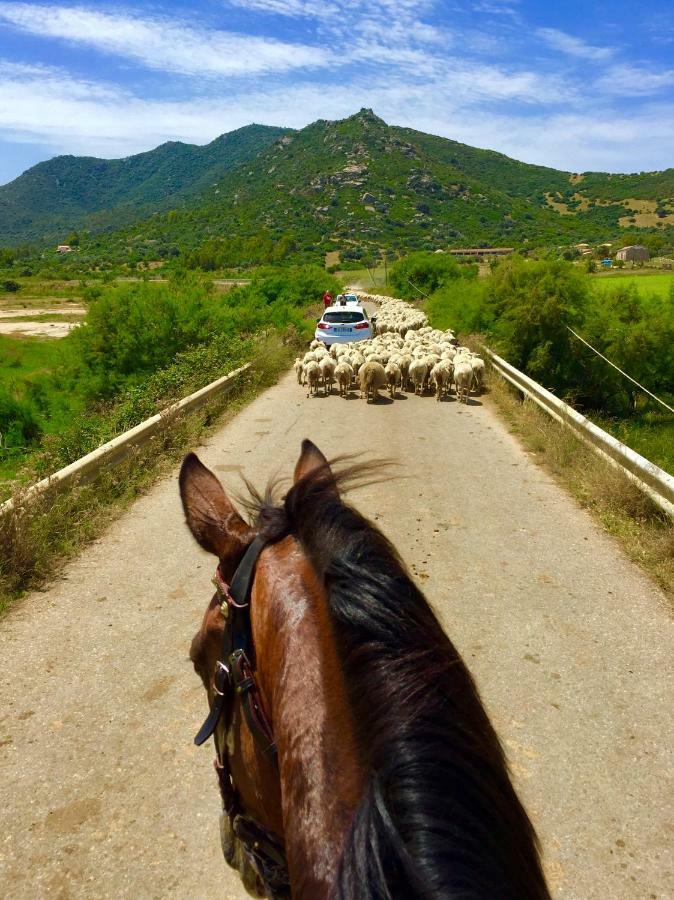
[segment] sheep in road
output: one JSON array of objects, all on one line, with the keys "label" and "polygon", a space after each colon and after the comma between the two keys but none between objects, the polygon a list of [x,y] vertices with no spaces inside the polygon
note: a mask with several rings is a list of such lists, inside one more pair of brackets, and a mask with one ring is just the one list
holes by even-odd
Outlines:
[{"label": "sheep in road", "polygon": [[350,387],[353,376],[353,370],[347,361],[340,361],[336,367],[334,372],[339,388],[339,395],[343,397],[348,397]]},{"label": "sheep in road", "polygon": [[448,395],[452,380],[453,368],[451,361],[442,360],[436,363],[431,371],[430,378],[430,382],[435,388],[436,401],[440,401],[443,397]]},{"label": "sheep in road", "polygon": [[454,379],[456,387],[457,398],[459,402],[467,403],[469,393],[471,388],[473,377],[473,371],[471,363],[468,359],[460,359],[454,366]]},{"label": "sheep in road", "polygon": [[333,358],[329,356],[325,356],[318,363],[325,396],[327,396],[331,393],[335,375],[335,369],[336,365]]},{"label": "sheep in road", "polygon": [[473,382],[472,387],[478,394],[482,394],[482,388],[485,369],[485,362],[480,356],[474,356],[471,361],[473,373]]},{"label": "sheep in road", "polygon": [[308,388],[307,397],[311,397],[311,394],[317,395],[320,381],[321,375],[318,363],[314,360],[311,360],[304,365],[304,374]]},{"label": "sheep in road", "polygon": [[396,388],[400,386],[402,381],[402,376],[400,366],[396,363],[390,360],[385,367],[385,373],[391,399],[395,399]]},{"label": "sheep in road", "polygon": [[428,368],[424,358],[414,358],[409,367],[409,377],[414,387],[414,393],[422,396],[428,373]]},{"label": "sheep in road", "polygon": [[297,357],[294,363],[294,369],[296,373],[298,385],[303,385],[303,362],[301,358]]},{"label": "sheep in road", "polygon": [[412,360],[412,358],[409,354],[405,353],[399,357],[399,364],[401,372],[401,386],[403,390],[408,391],[410,382],[409,377],[409,371]]},{"label": "sheep in road", "polygon": [[384,367],[378,362],[371,361],[364,364],[359,371],[359,379],[361,395],[361,399],[365,398],[368,403],[371,399],[376,401],[379,389],[385,387],[387,382]]}]

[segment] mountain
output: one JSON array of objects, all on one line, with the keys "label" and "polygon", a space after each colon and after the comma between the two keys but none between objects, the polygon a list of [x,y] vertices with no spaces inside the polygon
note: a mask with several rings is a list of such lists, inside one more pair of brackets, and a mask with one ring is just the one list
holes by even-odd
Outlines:
[{"label": "mountain", "polygon": [[253,124],[220,136],[205,146],[168,142],[150,151],[121,159],[108,160],[89,157],[60,156],[34,166],[10,183],[0,187],[0,246],[25,242],[60,242],[73,229],[100,231],[129,224],[159,211],[175,207],[205,190],[227,170],[252,158],[285,133],[285,129]]},{"label": "mountain", "polygon": [[[118,230],[93,236],[86,245],[90,253],[134,261],[190,253],[206,264],[230,265],[274,261],[287,255],[320,258],[325,251],[339,250],[346,259],[385,247],[411,249],[496,243],[509,246],[569,243],[585,240],[620,240],[623,228],[643,228],[673,234],[674,210],[674,169],[638,175],[576,174],[519,162],[497,153],[405,128],[390,126],[365,108],[353,116],[339,121],[320,120],[298,131],[249,126],[201,148],[172,143],[125,161],[95,161],[99,167],[113,167],[116,178],[97,177],[91,160],[66,158],[76,174],[80,165],[88,178],[72,178],[69,192],[50,181],[50,194],[37,188],[37,174],[65,158],[36,166],[0,192],[0,205],[6,191],[25,179],[34,211],[39,205],[69,228],[76,227],[76,215],[95,233],[116,224]],[[235,140],[240,156],[223,148]],[[89,183],[103,181],[100,193]]]}]

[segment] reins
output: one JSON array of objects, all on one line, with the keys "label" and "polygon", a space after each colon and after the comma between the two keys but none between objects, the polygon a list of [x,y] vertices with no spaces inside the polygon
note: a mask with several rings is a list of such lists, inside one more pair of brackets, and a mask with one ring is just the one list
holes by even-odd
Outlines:
[{"label": "reins", "polygon": [[216,753],[215,765],[225,813],[230,819],[232,830],[240,841],[249,860],[273,898],[286,896],[289,888],[285,851],[282,845],[259,824],[241,812],[237,791],[232,779],[226,745],[220,753],[214,734],[220,720],[224,718],[225,730],[230,727],[235,695],[239,697],[246,722],[254,739],[268,759],[277,766],[277,751],[272,729],[262,704],[255,676],[255,659],[250,616],[250,597],[257,562],[268,541],[257,535],[247,549],[229,585],[225,581],[218,565],[213,580],[225,623],[222,646],[213,681],[213,700],[209,714],[193,740],[198,747],[213,735]]}]

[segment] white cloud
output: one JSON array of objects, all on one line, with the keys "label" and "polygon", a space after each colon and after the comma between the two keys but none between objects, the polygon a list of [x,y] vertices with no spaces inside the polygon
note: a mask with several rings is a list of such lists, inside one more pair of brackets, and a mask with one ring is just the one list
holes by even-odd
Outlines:
[{"label": "white cloud", "polygon": [[[183,101],[147,100],[114,86],[70,79],[59,69],[0,64],[0,131],[9,139],[48,146],[51,151],[120,157],[144,150],[170,139],[206,143],[219,133],[253,122],[301,127],[318,118],[338,119],[353,114],[360,106],[372,106],[386,121],[503,152],[522,160],[574,171],[609,168],[618,171],[662,167],[662,148],[674,144],[674,107],[661,105],[626,117],[604,110],[537,116],[495,113],[484,107],[485,100],[535,97],[538,87],[534,73],[510,74],[495,68],[472,68],[456,64],[445,80],[412,82],[407,76],[383,76],[373,82],[362,78],[343,84],[309,84],[243,91],[226,97],[202,96]],[[644,146],[643,134],[649,134],[648,146]]]},{"label": "white cloud", "polygon": [[553,28],[539,28],[536,32],[537,36],[552,48],[568,55],[593,61],[602,61],[611,57],[615,52],[613,48],[593,46],[574,36]]},{"label": "white cloud", "polygon": [[674,69],[654,71],[643,66],[625,64],[609,67],[595,83],[595,87],[603,93],[620,97],[634,97],[650,95],[664,89],[674,86]]},{"label": "white cloud", "polygon": [[336,3],[323,2],[319,0],[230,0],[230,5],[248,10],[294,18],[304,18],[327,19],[336,16],[340,11],[340,7]]},{"label": "white cloud", "polygon": [[152,69],[195,76],[236,76],[317,67],[326,63],[328,54],[319,48],[302,44],[287,43],[270,38],[244,35],[218,30],[205,30],[162,17],[145,17],[129,14],[111,14],[81,7],[47,6],[24,3],[0,2],[0,21],[33,35],[64,40],[85,45],[104,52],[135,60]]},{"label": "white cloud", "polygon": [[519,0],[479,0],[473,4],[473,8],[476,12],[488,15],[498,15],[505,16],[516,19],[519,18]]},{"label": "white cloud", "polygon": [[[523,160],[570,170],[611,169],[618,171],[662,167],[674,140],[672,106],[634,109],[629,117],[622,115],[614,97],[647,95],[674,84],[674,70],[657,71],[634,65],[603,65],[594,82],[548,61],[540,68],[523,58],[509,64],[474,32],[447,29],[423,20],[438,0],[380,0],[367,4],[352,0],[231,0],[228,4],[293,17],[313,17],[323,49],[195,26],[157,16],[99,12],[94,8],[39,5],[0,1],[0,23],[37,35],[84,45],[163,71],[211,78],[166,79],[165,92],[175,85],[174,99],[143,97],[116,84],[70,76],[68,72],[46,66],[0,62],[0,133],[5,140],[45,146],[45,156],[58,152],[122,157],[173,139],[202,143],[251,121],[301,127],[318,118],[341,118],[370,105],[384,120],[501,151]],[[537,37],[567,56],[603,63],[615,52],[610,47],[595,47],[555,29],[540,29]],[[516,4],[482,0],[484,14],[488,5],[516,11]],[[248,79],[230,79],[224,92],[222,76],[247,75]],[[503,27],[489,32],[489,42],[503,36]],[[501,21],[509,35],[516,31]],[[302,80],[292,69],[302,69]]]}]

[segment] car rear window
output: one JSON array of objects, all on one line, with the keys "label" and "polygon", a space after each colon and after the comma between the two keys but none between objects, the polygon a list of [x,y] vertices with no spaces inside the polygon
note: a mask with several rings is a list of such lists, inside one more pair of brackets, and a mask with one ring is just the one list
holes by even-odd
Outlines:
[{"label": "car rear window", "polygon": [[363,313],[355,310],[343,309],[345,310],[326,312],[323,317],[323,320],[328,323],[352,324],[363,321],[364,317]]}]

